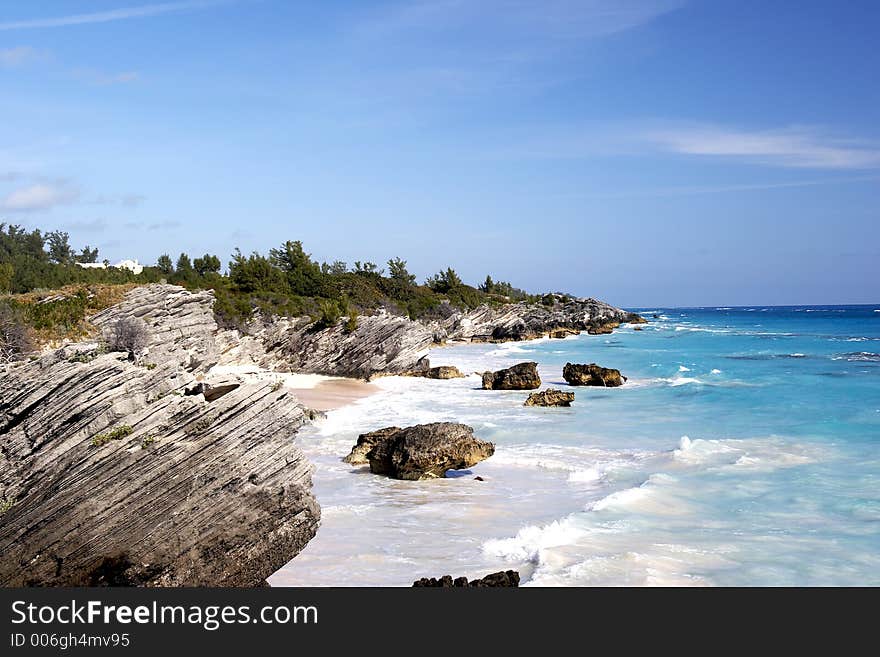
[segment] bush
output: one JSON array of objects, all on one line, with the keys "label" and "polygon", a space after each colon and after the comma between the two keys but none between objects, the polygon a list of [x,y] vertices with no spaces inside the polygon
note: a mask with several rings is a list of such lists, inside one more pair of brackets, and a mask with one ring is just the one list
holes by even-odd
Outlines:
[{"label": "bush", "polygon": [[108,432],[95,435],[92,439],[93,446],[100,447],[111,441],[118,441],[125,437],[130,436],[133,432],[133,428],[128,425],[121,425]]},{"label": "bush", "polygon": [[133,317],[126,317],[118,319],[109,332],[107,340],[108,344],[108,348],[112,351],[127,351],[131,357],[143,350],[149,344],[149,334],[146,326],[143,321]]},{"label": "bush", "polygon": [[0,362],[7,364],[23,359],[25,355],[34,349],[30,330],[20,312],[7,303],[3,303],[0,307]]}]

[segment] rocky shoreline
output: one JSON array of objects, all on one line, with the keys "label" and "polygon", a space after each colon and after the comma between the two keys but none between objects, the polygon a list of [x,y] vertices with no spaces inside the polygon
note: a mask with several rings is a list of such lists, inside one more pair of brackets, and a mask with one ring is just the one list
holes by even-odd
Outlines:
[{"label": "rocky shoreline", "polygon": [[[71,344],[9,367],[0,386],[0,498],[0,585],[257,586],[300,551],[316,533],[321,511],[311,492],[311,467],[296,445],[296,431],[315,415],[278,382],[250,380],[212,373],[214,366],[247,364],[278,372],[325,374],[367,379],[377,376],[410,373],[439,379],[459,374],[449,369],[431,368],[425,356],[431,347],[454,341],[507,341],[566,334],[640,318],[590,298],[543,306],[511,304],[450,313],[445,320],[423,323],[385,313],[359,318],[357,329],[347,334],[343,324],[317,331],[309,319],[276,318],[246,333],[218,328],[212,313],[213,294],[160,284],[134,288],[121,303],[91,318],[94,325],[105,332],[127,317],[144,325],[148,339],[140,354],[107,351],[99,340]],[[392,463],[401,444],[389,442],[389,453],[377,456],[376,463]],[[417,471],[402,469],[404,478],[421,478]]]}]

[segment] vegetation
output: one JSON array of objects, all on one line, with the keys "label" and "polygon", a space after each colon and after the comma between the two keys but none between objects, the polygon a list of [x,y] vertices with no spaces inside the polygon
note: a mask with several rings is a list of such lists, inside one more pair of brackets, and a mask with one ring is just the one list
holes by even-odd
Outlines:
[{"label": "vegetation", "polygon": [[3,496],[0,500],[0,516],[1,516],[10,510],[14,506],[15,502],[13,499],[9,499]]},{"label": "vegetation", "polygon": [[[169,254],[160,255],[155,266],[146,266],[140,275],[118,268],[83,268],[79,263],[98,262],[98,249],[87,246],[76,252],[67,233],[59,231],[42,232],[0,222],[0,321],[22,327],[14,336],[33,336],[37,343],[53,339],[82,337],[90,330],[85,318],[110,304],[107,291],[122,285],[120,295],[134,285],[164,281],[193,289],[213,289],[215,296],[214,313],[221,326],[247,329],[250,323],[268,315],[309,316],[321,327],[334,326],[346,316],[345,332],[355,331],[358,315],[371,313],[381,308],[413,318],[441,318],[450,315],[454,308],[472,308],[483,303],[536,302],[541,299],[489,276],[479,288],[465,284],[454,269],[446,268],[420,285],[402,258],[387,260],[387,270],[370,261],[356,261],[352,268],[342,261],[318,263],[306,252],[300,241],[287,241],[267,254],[233,252],[225,275],[220,257],[208,253],[195,257],[181,252],[175,259]],[[1,347],[5,353],[25,353],[27,348],[7,347],[8,339]],[[128,344],[117,345],[130,353],[137,350],[126,330]],[[49,295],[46,290],[62,290]]]},{"label": "vegetation", "polygon": [[93,446],[100,447],[111,441],[119,441],[133,433],[133,428],[128,425],[122,425],[104,433],[95,435],[92,439]]},{"label": "vegetation", "polygon": [[117,320],[109,332],[107,338],[108,348],[112,351],[126,351],[132,359],[147,346],[149,339],[147,327],[143,321],[133,317],[125,317]]}]

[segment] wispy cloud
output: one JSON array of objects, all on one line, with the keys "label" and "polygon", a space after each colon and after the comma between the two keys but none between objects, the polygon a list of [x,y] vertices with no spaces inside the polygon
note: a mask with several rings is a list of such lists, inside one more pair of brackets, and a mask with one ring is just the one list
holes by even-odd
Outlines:
[{"label": "wispy cloud", "polygon": [[47,60],[50,57],[48,52],[28,46],[18,46],[15,47],[0,49],[0,67],[9,69],[21,67],[29,64],[36,63]]},{"label": "wispy cloud", "polygon": [[64,225],[65,228],[71,231],[82,232],[103,232],[109,227],[108,222],[102,218],[98,218],[93,220],[75,221],[69,222]]},{"label": "wispy cloud", "polygon": [[80,191],[76,186],[65,180],[57,180],[53,182],[47,181],[34,183],[17,189],[8,194],[0,202],[0,210],[11,212],[26,212],[45,211],[57,206],[70,204],[76,202],[80,196]]},{"label": "wispy cloud", "polygon": [[94,198],[91,202],[97,205],[118,205],[129,208],[133,208],[141,205],[146,201],[146,196],[139,194],[130,193],[118,195],[101,195]]},{"label": "wispy cloud", "polygon": [[399,2],[358,24],[357,31],[364,36],[389,36],[396,33],[428,30],[435,31],[459,31],[477,27],[485,37],[484,28],[491,29],[495,39],[506,34],[534,38],[567,39],[581,39],[608,35],[635,28],[683,6],[687,0],[545,0],[541,2],[525,2],[521,0],[484,0],[478,3],[467,0],[424,0],[420,2]]},{"label": "wispy cloud", "polygon": [[106,73],[89,69],[76,69],[70,73],[76,79],[91,85],[100,86],[106,86],[130,83],[139,80],[139,74],[135,71],[128,71],[116,73]]},{"label": "wispy cloud", "polygon": [[723,158],[759,164],[795,168],[854,169],[867,169],[880,167],[880,144],[866,140],[848,139],[830,136],[811,128],[794,127],[772,130],[744,130],[713,126],[692,126],[647,132],[643,137],[664,151],[687,155]]},{"label": "wispy cloud", "polygon": [[236,0],[191,0],[179,2],[169,2],[97,12],[76,14],[47,18],[39,18],[4,22],[0,23],[0,31],[64,27],[152,17],[164,14],[193,10],[203,9],[230,3]]}]

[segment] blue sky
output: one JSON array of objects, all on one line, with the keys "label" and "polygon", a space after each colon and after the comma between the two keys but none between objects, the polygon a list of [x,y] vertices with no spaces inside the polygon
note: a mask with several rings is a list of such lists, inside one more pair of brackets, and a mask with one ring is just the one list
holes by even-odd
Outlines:
[{"label": "blue sky", "polygon": [[413,2],[291,2],[279,0],[3,2],[0,12],[0,221],[68,230],[76,245],[98,245],[103,257],[153,261],[162,252],[218,253],[225,261],[234,248],[263,251],[287,239],[300,239],[316,259],[373,260],[403,256],[420,278],[451,265],[470,283],[491,275],[533,290],[564,290],[630,306],[880,302],[880,60],[876,53],[880,6],[878,2],[798,2],[703,0],[428,0]]}]

